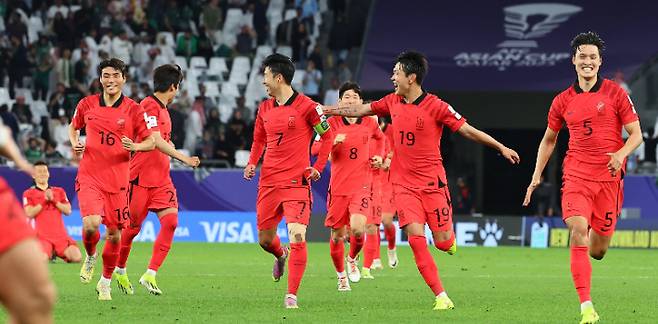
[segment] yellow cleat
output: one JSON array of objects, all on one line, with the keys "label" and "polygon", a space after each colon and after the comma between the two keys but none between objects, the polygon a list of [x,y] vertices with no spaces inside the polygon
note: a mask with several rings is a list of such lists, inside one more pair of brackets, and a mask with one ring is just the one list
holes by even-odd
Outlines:
[{"label": "yellow cleat", "polygon": [[134,289],[128,277],[127,273],[122,275],[116,272],[113,273],[113,274],[117,281],[117,285],[119,289],[119,290],[128,295],[134,295]]},{"label": "yellow cleat", "polygon": [[103,284],[99,281],[96,287],[96,291],[98,295],[98,300],[105,301],[112,300],[111,293],[111,289],[109,284],[105,285]]},{"label": "yellow cleat", "polygon": [[582,318],[580,322],[580,324],[590,324],[597,323],[599,320],[599,316],[596,311],[595,311],[593,306],[589,306],[587,307],[581,311]]},{"label": "yellow cleat", "polygon": [[454,240],[453,243],[450,248],[445,252],[448,253],[449,255],[453,255],[456,254],[457,250],[457,247],[456,240]]},{"label": "yellow cleat", "polygon": [[374,278],[371,273],[370,269],[368,268],[363,267],[361,273],[361,278],[364,279],[374,279]]},{"label": "yellow cleat", "polygon": [[443,310],[454,309],[454,305],[453,303],[447,295],[443,295],[445,296],[437,296],[434,301],[433,310]]},{"label": "yellow cleat", "polygon": [[139,283],[147,289],[150,294],[156,295],[160,295],[163,293],[162,292],[157,285],[156,281],[155,276],[146,273],[142,275],[143,276],[139,279]]},{"label": "yellow cleat", "polygon": [[80,272],[80,278],[81,282],[86,284],[91,282],[94,272],[97,256],[96,254],[89,256],[88,254],[85,259],[85,260],[82,264],[82,266]]}]

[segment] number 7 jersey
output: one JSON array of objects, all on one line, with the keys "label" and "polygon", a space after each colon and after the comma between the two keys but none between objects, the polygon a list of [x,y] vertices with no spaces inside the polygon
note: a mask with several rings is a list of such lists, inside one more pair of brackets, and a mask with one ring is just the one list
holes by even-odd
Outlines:
[{"label": "number 7 jersey", "polygon": [[126,136],[136,142],[140,142],[151,134],[150,127],[147,122],[143,108],[131,99],[122,95],[113,106],[106,106],[101,94],[84,97],[78,104],[72,123],[75,129],[85,128],[86,134],[85,150],[80,164],[76,181],[81,184],[90,184],[109,193],[117,193],[128,189],[130,152],[123,148],[121,142],[122,136]]},{"label": "number 7 jersey", "polygon": [[440,188],[447,184],[446,176],[440,151],[440,141],[444,124],[454,133],[467,121],[449,105],[434,95],[424,92],[412,103],[406,103],[402,97],[393,93],[388,95],[377,101],[371,103],[371,110],[379,116],[385,116],[390,115],[392,120],[392,135],[393,157],[390,172],[391,182],[412,189],[425,189],[430,190]]}]

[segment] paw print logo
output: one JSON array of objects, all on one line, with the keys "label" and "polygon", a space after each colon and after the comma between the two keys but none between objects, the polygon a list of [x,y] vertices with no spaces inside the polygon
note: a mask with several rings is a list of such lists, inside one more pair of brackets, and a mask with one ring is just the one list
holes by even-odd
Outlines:
[{"label": "paw print logo", "polygon": [[498,241],[502,238],[503,232],[503,227],[499,228],[496,222],[491,222],[491,224],[488,220],[485,224],[484,228],[480,228],[479,233],[480,237],[483,241],[483,246],[493,247],[498,246]]}]

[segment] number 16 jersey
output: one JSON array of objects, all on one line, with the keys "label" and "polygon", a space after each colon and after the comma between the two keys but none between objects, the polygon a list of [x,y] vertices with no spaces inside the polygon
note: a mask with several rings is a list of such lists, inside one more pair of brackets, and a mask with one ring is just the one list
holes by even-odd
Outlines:
[{"label": "number 16 jersey", "polygon": [[130,152],[123,148],[121,142],[122,136],[126,136],[136,142],[140,142],[145,138],[151,135],[150,127],[147,122],[143,108],[131,99],[122,95],[112,106],[106,106],[101,94],[84,97],[78,104],[72,123],[75,129],[85,128],[86,132],[85,150],[80,164],[76,181],[80,184],[92,185],[108,193],[117,193],[128,189]]}]

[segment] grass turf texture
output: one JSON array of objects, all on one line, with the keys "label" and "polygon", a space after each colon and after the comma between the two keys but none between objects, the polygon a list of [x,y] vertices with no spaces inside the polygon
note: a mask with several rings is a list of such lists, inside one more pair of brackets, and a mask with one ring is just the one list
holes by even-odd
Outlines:
[{"label": "grass turf texture", "polygon": [[[580,320],[578,299],[569,275],[569,249],[489,248],[460,248],[456,256],[449,256],[432,248],[444,286],[457,307],[453,311],[432,312],[433,295],[416,270],[410,248],[398,247],[400,267],[373,272],[376,279],[353,283],[351,292],[337,292],[336,279],[329,255],[328,244],[320,243],[309,244],[309,264],[298,296],[300,309],[288,311],[282,307],[287,277],[275,284],[271,278],[272,257],[261,250],[257,244],[226,244],[176,243],[157,277],[163,296],[151,296],[137,281],[147,266],[152,244],[135,243],[128,265],[128,273],[136,291],[134,296],[123,295],[116,287],[116,280],[112,282],[112,302],[98,302],[94,288],[102,270],[100,256],[92,284],[82,285],[78,276],[80,265],[56,263],[49,266],[58,290],[58,300],[55,311],[55,320],[59,323],[197,323],[271,322],[288,323],[348,322],[361,323],[384,322],[421,322],[441,320],[447,323],[576,323]],[[612,249],[603,261],[593,261],[593,281],[592,296],[603,323],[656,323],[658,301],[655,297],[658,290],[658,250],[640,250]],[[0,310],[0,322],[6,321],[6,313]],[[382,246],[382,261],[386,267],[385,247]]]}]

